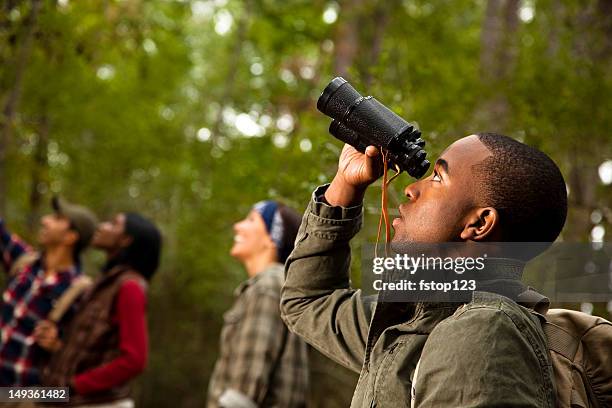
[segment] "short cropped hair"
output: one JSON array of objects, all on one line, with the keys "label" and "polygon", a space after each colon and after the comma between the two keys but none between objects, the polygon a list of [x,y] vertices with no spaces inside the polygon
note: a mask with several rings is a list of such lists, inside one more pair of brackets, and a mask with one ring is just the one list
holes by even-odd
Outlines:
[{"label": "short cropped hair", "polygon": [[502,229],[502,240],[509,242],[553,242],[561,232],[567,216],[567,192],[565,182],[558,166],[543,152],[504,135],[493,133],[477,133],[479,140],[491,151],[492,155],[471,168],[477,184],[477,205],[491,206],[499,212]]}]

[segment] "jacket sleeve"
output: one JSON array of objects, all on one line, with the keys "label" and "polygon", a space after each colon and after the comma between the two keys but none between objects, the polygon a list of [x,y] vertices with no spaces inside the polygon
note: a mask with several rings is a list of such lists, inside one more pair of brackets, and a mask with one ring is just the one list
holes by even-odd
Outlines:
[{"label": "jacket sleeve", "polygon": [[2,257],[1,262],[6,273],[11,272],[13,265],[17,259],[27,252],[33,251],[32,250],[29,245],[24,242],[15,235],[11,234],[5,227],[4,220],[0,219],[0,252]]},{"label": "jacket sleeve", "polygon": [[461,313],[457,313],[437,325],[430,335],[424,348],[413,381],[413,407],[554,407],[550,380],[551,372],[545,356],[546,350],[545,341],[528,321],[512,318],[501,309],[480,307],[468,309]]},{"label": "jacket sleeve", "polygon": [[360,372],[365,355],[369,324],[372,312],[371,307],[365,302],[360,290],[351,289],[349,280],[350,252],[349,240],[360,230],[362,218],[362,206],[348,208],[328,206],[319,199],[328,186],[322,186],[316,190],[303,218],[294,249],[285,265],[286,275],[285,281],[281,294],[281,311],[283,319],[289,328],[328,357],[354,371]]}]

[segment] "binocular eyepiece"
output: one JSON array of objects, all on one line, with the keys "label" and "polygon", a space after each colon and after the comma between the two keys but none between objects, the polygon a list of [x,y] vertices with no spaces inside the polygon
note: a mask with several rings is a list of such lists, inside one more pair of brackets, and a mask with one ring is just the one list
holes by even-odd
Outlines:
[{"label": "binocular eyepiece", "polygon": [[317,107],[319,111],[333,119],[329,128],[330,134],[364,153],[368,145],[380,146],[387,151],[387,156],[392,165],[397,165],[399,169],[406,172],[416,178],[422,177],[428,170],[430,163],[426,160],[425,141],[420,138],[421,132],[414,126],[410,124],[371,96],[362,97],[344,78],[336,77],[326,86],[318,100]]}]

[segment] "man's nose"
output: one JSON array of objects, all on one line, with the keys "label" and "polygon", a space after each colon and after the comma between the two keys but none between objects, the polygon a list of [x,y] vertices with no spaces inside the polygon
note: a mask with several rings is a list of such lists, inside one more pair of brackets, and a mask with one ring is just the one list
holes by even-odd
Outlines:
[{"label": "man's nose", "polygon": [[407,198],[411,201],[415,200],[419,197],[420,193],[418,185],[419,182],[415,182],[405,187],[404,193]]}]

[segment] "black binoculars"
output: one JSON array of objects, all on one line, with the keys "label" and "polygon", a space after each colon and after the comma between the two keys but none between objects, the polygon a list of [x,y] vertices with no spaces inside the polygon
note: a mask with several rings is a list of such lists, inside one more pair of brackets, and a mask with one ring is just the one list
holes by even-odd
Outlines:
[{"label": "black binoculars", "polygon": [[428,170],[430,163],[426,158],[425,141],[420,138],[421,132],[414,126],[410,124],[371,96],[362,97],[344,78],[336,77],[326,86],[318,100],[317,107],[319,111],[333,119],[329,128],[329,134],[363,152],[370,145],[382,147],[385,151],[392,168],[396,166],[403,171],[416,178],[422,177]]}]

